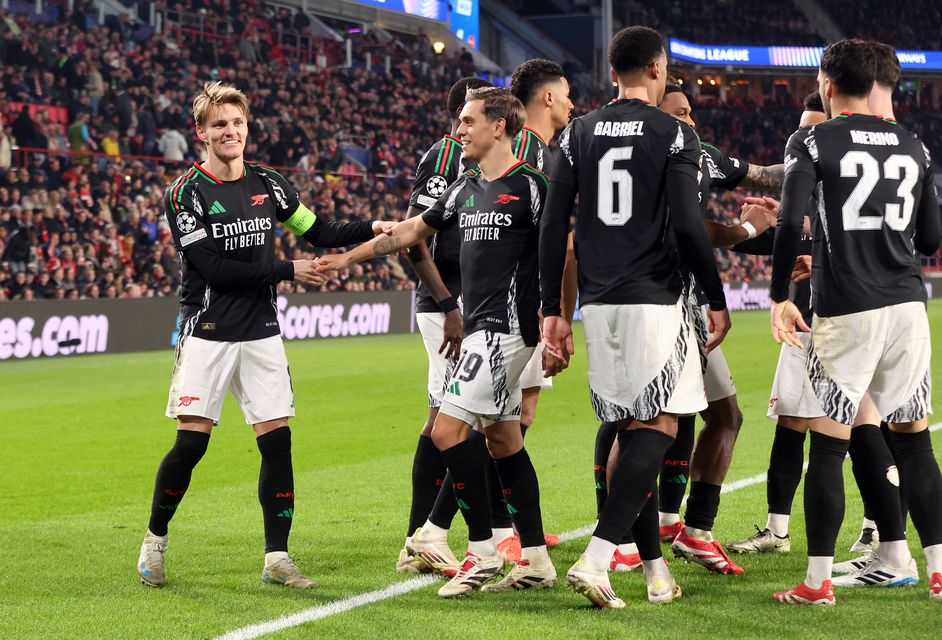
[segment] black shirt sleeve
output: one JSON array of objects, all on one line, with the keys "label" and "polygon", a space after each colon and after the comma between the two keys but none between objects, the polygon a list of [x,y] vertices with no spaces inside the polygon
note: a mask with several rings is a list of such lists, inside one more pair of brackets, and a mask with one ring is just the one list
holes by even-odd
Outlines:
[{"label": "black shirt sleeve", "polygon": [[720,311],[726,308],[725,295],[717,269],[712,248],[700,215],[699,204],[699,187],[697,174],[700,169],[700,148],[698,139],[691,128],[684,123],[678,121],[678,134],[670,149],[667,167],[666,182],[667,201],[670,212],[670,219],[679,248],[686,262],[702,289],[712,309]]},{"label": "black shirt sleeve", "polygon": [[458,223],[459,219],[457,212],[457,201],[459,192],[466,182],[467,176],[463,175],[449,186],[437,201],[422,214],[423,221],[429,226],[439,231],[449,228]]},{"label": "black shirt sleeve", "polygon": [[790,138],[786,147],[785,160],[785,176],[778,225],[773,249],[772,274],[770,297],[775,303],[788,300],[791,275],[798,250],[804,214],[817,182],[815,164],[805,143],[806,139],[813,134],[813,129],[795,132]]},{"label": "black shirt sleeve", "polygon": [[164,202],[164,212],[171,231],[171,235],[178,252],[204,242],[210,237],[207,231],[204,218],[195,208],[193,204],[200,195],[191,187],[185,187],[176,191],[172,185],[166,192]]},{"label": "black shirt sleeve", "polygon": [[702,144],[703,148],[708,156],[707,164],[710,174],[710,187],[714,189],[735,190],[747,175],[750,164],[742,160],[728,156],[725,152],[709,144]]},{"label": "black shirt sleeve", "polygon": [[913,242],[916,249],[924,255],[932,255],[937,251],[940,243],[940,218],[939,203],[934,182],[934,174],[930,156],[928,150],[923,147],[926,155],[925,171],[922,195],[916,217]]},{"label": "black shirt sleeve", "polygon": [[768,256],[772,254],[775,235],[775,229],[770,227],[766,231],[754,238],[748,239],[733,246],[732,250],[743,254]]},{"label": "black shirt sleeve", "polygon": [[569,221],[577,191],[576,172],[571,143],[572,132],[577,121],[573,121],[560,135],[559,142],[561,152],[554,166],[540,223],[539,246],[539,266],[541,286],[542,308],[544,317],[561,315],[561,284],[565,262]]},{"label": "black shirt sleeve", "polygon": [[364,242],[373,238],[372,221],[358,221],[350,222],[326,221],[319,219],[317,215],[300,202],[297,192],[293,187],[280,173],[259,165],[268,181],[269,188],[274,196],[276,218],[281,224],[294,233],[302,237],[310,244],[317,247],[341,247]]},{"label": "black shirt sleeve", "polygon": [[421,159],[416,170],[415,180],[409,201],[409,206],[425,210],[434,204],[437,199],[441,197],[449,184],[454,178],[461,154],[461,146],[451,138],[447,137],[431,147]]},{"label": "black shirt sleeve", "polygon": [[224,258],[213,242],[196,244],[183,250],[185,257],[211,286],[254,286],[275,284],[284,280],[292,280],[294,276],[294,267],[291,261],[254,262],[243,262]]}]

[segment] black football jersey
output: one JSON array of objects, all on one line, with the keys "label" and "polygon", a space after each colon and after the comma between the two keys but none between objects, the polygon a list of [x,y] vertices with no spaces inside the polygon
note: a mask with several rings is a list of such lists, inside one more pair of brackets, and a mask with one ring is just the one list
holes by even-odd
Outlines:
[{"label": "black football jersey", "polygon": [[735,190],[746,177],[749,167],[748,163],[737,158],[731,157],[717,147],[701,141],[701,149],[700,200],[701,210],[705,213],[708,206],[709,191],[713,189],[720,190]]},{"label": "black football jersey", "polygon": [[[438,141],[424,154],[417,168],[414,186],[409,201],[409,205],[425,210],[432,206],[465,169],[462,159],[462,142],[449,134]],[[457,229],[447,229],[427,240],[430,252],[444,284],[452,295],[457,296],[461,294],[461,276],[459,264],[459,252],[460,242]],[[421,313],[441,311],[438,305],[420,280],[417,291],[416,311]]]},{"label": "black football jersey", "polygon": [[811,212],[813,237],[812,306],[816,314],[823,317],[849,314],[927,298],[916,248],[932,234],[938,244],[939,211],[929,153],[916,137],[897,124],[872,115],[844,114],[792,135],[786,149],[785,162],[786,182],[783,192],[782,217],[776,239],[773,265],[772,300],[783,300],[787,296],[789,277],[794,258],[797,235],[809,193],[813,192],[815,204]]},{"label": "black football jersey", "polygon": [[[701,151],[698,139],[690,127],[640,99],[620,99],[573,120],[559,136],[560,157],[552,173],[552,182],[575,187],[580,198],[575,227],[575,240],[579,263],[579,290],[581,304],[674,304],[682,291],[681,263],[667,205],[666,185],[668,173],[674,171],[689,175],[695,187],[701,161]],[[709,253],[698,258],[714,264],[709,286],[718,310],[725,307],[721,284],[715,273],[715,264],[707,242],[697,253]],[[555,300],[544,300],[544,313],[555,310]],[[705,240],[705,233],[698,214],[695,220]],[[683,256],[690,264],[698,256]]]},{"label": "black football jersey", "polygon": [[551,174],[558,149],[553,148],[534,131],[524,126],[521,131],[514,139],[512,147],[515,155],[520,159],[525,161],[532,167],[547,175]]},{"label": "black football jersey", "polygon": [[461,175],[423,216],[425,223],[441,232],[450,228],[458,228],[460,240],[460,266],[462,275],[465,335],[484,329],[500,333],[520,335],[528,346],[535,346],[539,340],[538,226],[548,183],[545,175],[521,161],[499,178],[489,182],[480,175]]},{"label": "black football jersey", "polygon": [[[736,158],[731,157],[716,147],[701,141],[700,170],[698,177],[700,211],[706,218],[711,189],[735,190],[747,175],[749,164]],[[695,290],[698,304],[706,304],[707,300],[701,289],[697,285]]]},{"label": "black football jersey", "polygon": [[274,262],[274,228],[279,214],[285,219],[299,209],[298,195],[292,186],[274,170],[259,164],[246,163],[241,179],[228,182],[220,181],[197,163],[171,184],[165,195],[165,214],[183,265],[181,295],[182,317],[181,336],[191,335],[214,341],[242,341],[260,339],[279,334],[274,284],[240,284],[212,287],[187,258],[187,251],[203,243],[213,243],[223,259],[256,264]]}]

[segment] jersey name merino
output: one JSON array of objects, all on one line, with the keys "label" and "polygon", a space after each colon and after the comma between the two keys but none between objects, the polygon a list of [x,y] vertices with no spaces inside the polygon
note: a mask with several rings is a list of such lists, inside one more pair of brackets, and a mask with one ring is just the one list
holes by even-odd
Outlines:
[{"label": "jersey name merino", "polygon": [[455,227],[459,230],[465,330],[466,335],[484,329],[496,332],[521,336],[527,346],[535,346],[539,340],[538,226],[547,187],[547,178],[521,160],[500,177],[489,182],[479,175],[459,177],[423,216],[425,223],[440,231]]},{"label": "jersey name merino", "polygon": [[[455,137],[446,135],[429,148],[420,161],[416,171],[415,183],[408,204],[424,211],[433,205],[464,170],[462,159],[462,143]],[[445,285],[453,296],[461,295],[461,274],[459,266],[459,255],[460,239],[457,229],[447,229],[426,240],[434,263]],[[440,312],[440,308],[428,291],[424,284],[420,280],[416,294],[416,311],[420,313],[429,312]]]},{"label": "jersey name merino", "polygon": [[246,162],[242,178],[225,183],[213,176],[199,164],[195,164],[169,187],[165,196],[165,215],[182,262],[181,313],[181,338],[190,335],[213,341],[249,341],[278,335],[280,331],[277,316],[275,285],[285,274],[273,274],[268,280],[212,287],[187,258],[187,252],[205,243],[212,243],[221,259],[261,265],[274,263],[274,231],[276,220],[290,217],[299,207],[298,195],[292,186],[277,172],[262,165]]},{"label": "jersey name merino", "polygon": [[813,235],[812,306],[815,314],[822,317],[850,314],[902,303],[927,300],[917,249],[921,239],[938,232],[939,214],[929,153],[916,137],[893,122],[864,114],[843,114],[813,127],[795,132],[788,141],[785,158],[786,183],[783,195],[783,222],[788,215],[794,218],[788,230],[778,229],[771,291],[773,301],[787,298],[788,280],[785,252],[778,249],[786,234],[788,245],[798,242],[794,230],[805,210],[790,203],[806,202],[804,194],[813,189],[812,226]]}]

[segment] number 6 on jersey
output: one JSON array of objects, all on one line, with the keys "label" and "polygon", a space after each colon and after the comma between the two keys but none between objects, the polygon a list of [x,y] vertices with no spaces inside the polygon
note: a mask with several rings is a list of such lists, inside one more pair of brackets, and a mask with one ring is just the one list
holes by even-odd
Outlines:
[{"label": "number 6 on jersey", "polygon": [[[632,194],[633,182],[632,177],[627,169],[614,169],[614,162],[621,160],[631,160],[633,153],[633,146],[609,149],[598,162],[598,195],[597,214],[600,220],[607,226],[624,226],[632,216]],[[615,198],[616,188],[618,194],[616,210],[615,206]]]}]

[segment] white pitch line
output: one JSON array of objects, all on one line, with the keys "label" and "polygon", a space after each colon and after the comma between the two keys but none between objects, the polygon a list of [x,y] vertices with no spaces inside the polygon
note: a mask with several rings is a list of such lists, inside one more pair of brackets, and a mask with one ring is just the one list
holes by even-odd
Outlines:
[{"label": "white pitch line", "polygon": [[[436,576],[426,575],[395,583],[384,588],[367,592],[325,604],[309,608],[293,614],[235,629],[215,638],[214,640],[249,640],[348,611],[352,609],[409,593],[433,584],[439,580]],[[721,495],[766,482],[766,472],[724,484],[721,490]],[[590,535],[594,530],[596,523],[592,523],[560,534],[560,542],[566,542]],[[931,433],[942,429],[942,421],[928,426]],[[807,461],[803,467],[807,469]]]}]

